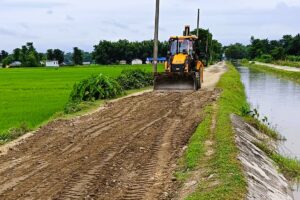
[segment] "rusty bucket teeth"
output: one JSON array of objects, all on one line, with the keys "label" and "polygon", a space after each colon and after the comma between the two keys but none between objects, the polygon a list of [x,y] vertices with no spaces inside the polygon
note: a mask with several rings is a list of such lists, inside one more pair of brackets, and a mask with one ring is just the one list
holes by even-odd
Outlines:
[{"label": "rusty bucket teeth", "polygon": [[188,91],[195,91],[194,76],[192,73],[181,74],[169,73],[163,73],[161,74],[157,74],[155,75],[154,84],[154,90],[165,91],[174,91],[178,90],[181,91],[187,90]]}]

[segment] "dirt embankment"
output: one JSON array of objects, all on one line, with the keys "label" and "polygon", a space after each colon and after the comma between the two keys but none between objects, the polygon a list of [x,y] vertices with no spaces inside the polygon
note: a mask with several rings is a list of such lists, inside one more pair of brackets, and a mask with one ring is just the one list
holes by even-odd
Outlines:
[{"label": "dirt embankment", "polygon": [[103,108],[91,114],[70,120],[58,120],[48,124],[29,137],[23,142],[13,145],[8,145],[8,151],[0,155],[0,199],[144,199],[167,199],[172,197],[172,176],[176,166],[177,159],[203,117],[203,108],[216,99],[218,92],[212,89],[225,69],[224,63],[213,67],[208,70],[206,79],[207,83],[202,91],[196,92],[170,93],[150,92],[107,103]]}]

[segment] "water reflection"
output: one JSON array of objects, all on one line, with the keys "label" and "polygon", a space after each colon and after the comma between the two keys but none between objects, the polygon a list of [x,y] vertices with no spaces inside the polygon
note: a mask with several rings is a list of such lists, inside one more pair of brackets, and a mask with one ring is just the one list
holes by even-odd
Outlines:
[{"label": "water reflection", "polygon": [[[258,108],[259,112],[262,116],[267,116],[272,125],[276,125],[277,130],[288,140],[280,148],[282,153],[289,156],[300,158],[300,84],[295,83],[292,81],[281,79],[269,74],[264,73],[241,66],[238,69],[241,74],[242,82],[244,83],[248,100],[251,104],[252,108]],[[300,195],[298,191],[294,195],[296,199],[300,199]]]}]

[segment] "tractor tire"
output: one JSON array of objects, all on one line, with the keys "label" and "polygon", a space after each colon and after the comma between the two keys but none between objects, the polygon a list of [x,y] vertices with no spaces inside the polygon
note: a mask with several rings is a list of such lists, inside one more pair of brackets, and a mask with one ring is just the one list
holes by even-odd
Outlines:
[{"label": "tractor tire", "polygon": [[200,89],[201,89],[201,80],[200,73],[198,72],[195,73],[194,84],[194,90],[197,91]]}]

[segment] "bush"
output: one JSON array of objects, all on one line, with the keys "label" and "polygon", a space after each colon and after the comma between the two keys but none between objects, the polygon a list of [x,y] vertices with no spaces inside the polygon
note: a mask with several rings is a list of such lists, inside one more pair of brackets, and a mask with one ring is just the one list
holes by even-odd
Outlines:
[{"label": "bush", "polygon": [[74,85],[73,89],[70,95],[70,102],[92,101],[100,99],[106,99],[113,98],[123,93],[122,87],[119,85],[117,81],[101,74],[97,76],[93,75],[87,79],[83,80],[79,83]]},{"label": "bush", "polygon": [[140,69],[135,69],[137,70],[123,70],[121,74],[117,79],[118,83],[121,85],[124,90],[135,89],[137,89],[153,85],[153,75]]},{"label": "bush", "polygon": [[300,56],[296,56],[290,55],[291,56],[287,56],[286,59],[288,61],[296,62],[300,62]]},{"label": "bush", "polygon": [[241,63],[249,63],[249,60],[245,58],[241,60]]},{"label": "bush", "polygon": [[261,62],[270,63],[273,61],[273,57],[272,56],[268,54],[263,54],[265,55],[260,56],[257,60]]}]

